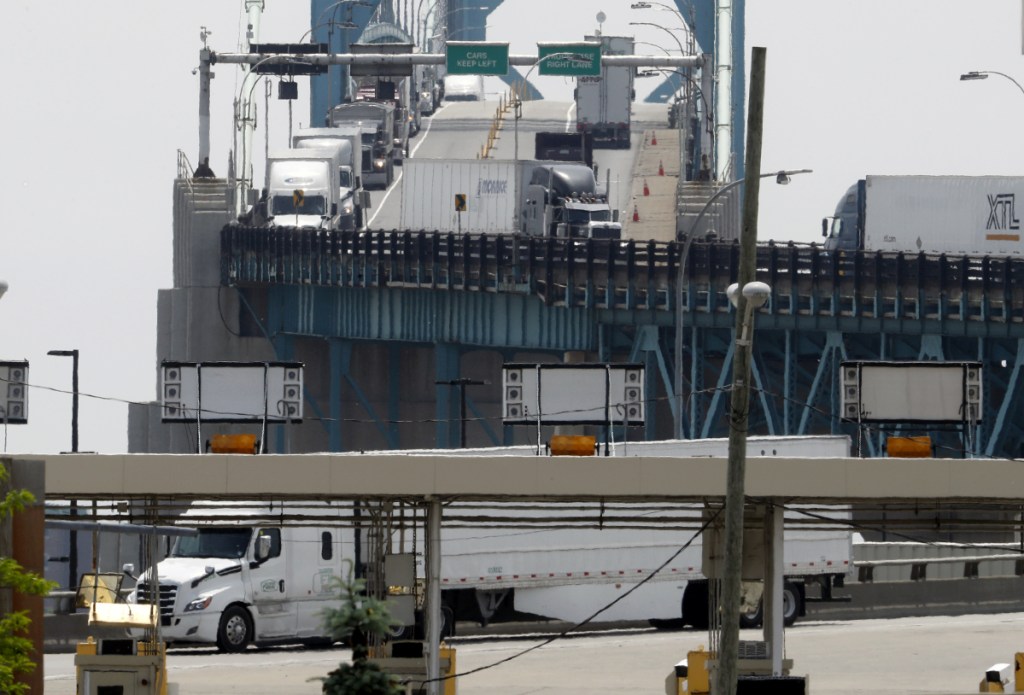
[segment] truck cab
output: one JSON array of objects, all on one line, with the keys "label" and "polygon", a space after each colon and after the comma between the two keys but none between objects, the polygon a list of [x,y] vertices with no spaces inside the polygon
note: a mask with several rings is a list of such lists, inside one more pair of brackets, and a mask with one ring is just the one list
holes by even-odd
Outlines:
[{"label": "truck cab", "polygon": [[834,216],[822,219],[822,234],[825,238],[824,246],[827,251],[856,251],[863,247],[864,216],[865,202],[865,180],[861,180],[849,188],[837,205]]},{"label": "truck cab", "polygon": [[534,168],[525,193],[522,214],[521,231],[526,234],[545,236],[616,239],[621,238],[621,225],[616,214],[611,211],[605,196],[598,195],[593,170],[583,164],[542,164]]},{"label": "truck cab", "polygon": [[322,614],[327,606],[336,606],[340,595],[336,580],[341,576],[342,542],[339,528],[275,526],[253,519],[226,519],[214,521],[194,520],[199,535],[178,537],[166,559],[141,574],[128,602],[159,605],[162,638],[169,642],[216,644],[224,652],[243,651],[250,643],[287,641],[326,642],[330,639]]},{"label": "truck cab", "polygon": [[305,148],[272,152],[267,161],[267,219],[270,226],[310,227],[324,229],[336,229],[338,225],[338,204],[339,186],[337,180],[340,159],[336,148]]}]

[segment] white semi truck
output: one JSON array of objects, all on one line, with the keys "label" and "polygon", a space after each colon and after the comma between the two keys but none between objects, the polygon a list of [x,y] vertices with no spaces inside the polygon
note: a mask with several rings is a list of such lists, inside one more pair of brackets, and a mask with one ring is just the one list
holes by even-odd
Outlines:
[{"label": "white semi truck", "polygon": [[[630,148],[631,116],[632,103],[635,97],[634,82],[634,68],[629,66],[602,66],[600,76],[578,76],[574,97],[576,106],[576,128],[578,132],[591,133],[594,139],[594,147],[619,148],[626,149]],[[586,36],[587,41],[600,42],[602,55],[631,55],[634,51],[634,39],[630,37],[602,36]]]},{"label": "white semi truck", "polygon": [[[365,188],[375,187],[385,189],[390,185],[394,178],[395,150],[395,107],[392,103],[364,100],[336,105],[330,110],[329,123],[332,127],[359,126],[363,131],[363,157],[362,182]],[[401,159],[400,151],[397,156]]]},{"label": "white semi truck", "polygon": [[304,507],[305,514],[319,518],[322,525],[292,526],[268,519],[282,515],[283,509],[243,503],[232,507],[214,508],[198,504],[184,514],[179,523],[198,527],[199,535],[177,538],[168,556],[157,564],[156,573],[148,569],[140,575],[128,602],[159,604],[161,637],[166,641],[216,644],[223,651],[243,651],[251,642],[302,641],[311,644],[330,643],[322,612],[328,606],[337,606],[340,595],[335,580],[348,574],[342,559],[353,557],[352,534],[322,520],[331,515],[332,506]]},{"label": "white semi truck", "polygon": [[338,169],[339,199],[339,230],[356,230],[362,228],[364,211],[368,197],[363,195],[361,180],[362,152],[362,130],[358,127],[346,128],[314,128],[300,129],[293,137],[293,148],[298,149],[325,147],[337,147],[340,163]]},{"label": "white semi truck", "polygon": [[[633,589],[630,595],[596,618],[595,622],[630,620],[673,620],[704,627],[708,619],[708,585],[702,574],[702,538],[698,535],[684,552],[672,557],[694,535],[705,508],[698,504],[619,505],[590,502],[567,506],[553,503],[505,505],[454,501],[445,508],[441,540],[442,605],[448,633],[456,620],[472,620],[485,624],[530,615],[579,622]],[[318,502],[268,509],[256,503],[218,509],[197,502],[178,523],[198,527],[200,536],[180,538],[155,572],[144,572],[129,600],[140,603],[159,601],[162,637],[167,641],[212,643],[229,652],[244,649],[250,642],[327,640],[321,611],[337,601],[333,578],[347,577],[358,547],[366,543],[366,532],[353,530],[341,507]],[[785,621],[791,624],[803,611],[807,583],[836,586],[851,569],[851,532],[842,525],[850,515],[845,507],[828,511],[837,521],[835,527],[788,531],[785,538]],[[749,456],[849,456],[849,437],[750,437]],[[727,440],[628,443],[615,448],[616,456],[725,456]],[[393,455],[532,455],[531,447],[509,447],[500,449],[388,452]],[[392,552],[414,552],[422,572],[422,515],[416,529],[391,540]],[[744,613],[744,624],[753,625],[761,618],[757,609]],[[487,518],[504,518],[504,523],[480,521]],[[299,526],[302,515],[316,520]]]},{"label": "white semi truck", "polygon": [[338,173],[341,161],[337,147],[272,150],[267,159],[266,188],[267,192],[266,215],[268,226],[311,227],[323,229],[337,229],[339,225],[339,192]]},{"label": "white semi truck", "polygon": [[1018,194],[1024,204],[1024,177],[992,176],[868,176],[850,187],[837,206],[834,215],[823,220],[823,232],[826,250],[871,251],[914,253],[1003,256],[1024,254],[1021,224],[1022,213],[1015,208]]},{"label": "white semi truck", "polygon": [[611,210],[605,196],[598,193],[593,171],[584,165],[553,161],[517,160],[457,160],[416,158],[406,162],[401,213],[401,228],[449,232],[502,234],[519,232],[530,235],[619,239],[622,233],[618,212]]}]

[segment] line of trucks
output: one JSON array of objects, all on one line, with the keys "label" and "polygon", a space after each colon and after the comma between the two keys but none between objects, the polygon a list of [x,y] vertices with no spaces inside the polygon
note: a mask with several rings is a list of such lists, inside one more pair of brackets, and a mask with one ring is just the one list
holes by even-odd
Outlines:
[{"label": "line of trucks", "polygon": [[1016,208],[1017,194],[1024,200],[1024,177],[990,176],[921,176],[917,175],[885,176],[869,175],[849,188],[837,205],[834,215],[823,219],[822,229],[826,251],[863,251],[997,256],[1018,255],[1023,252],[1020,215]]},{"label": "line of trucks", "polygon": [[[661,505],[641,512],[649,521],[635,519],[635,506],[580,502],[568,510],[555,504],[515,505],[509,510],[482,502],[462,513],[485,517],[503,514],[508,523],[497,525],[470,521],[442,524],[441,553],[442,610],[447,634],[453,634],[457,620],[485,623],[528,617],[580,621],[632,591],[630,595],[596,618],[596,622],[632,620],[673,621],[705,628],[709,619],[708,584],[701,571],[704,549],[700,535],[682,552],[672,557],[695,533],[705,508],[698,504]],[[323,642],[327,637],[322,618],[323,609],[339,600],[335,579],[348,576],[351,565],[367,561],[359,552],[372,541],[334,506],[339,519],[331,524],[331,504],[321,501],[315,524],[301,525],[287,506],[269,510],[256,504],[241,512],[238,507],[219,510],[196,503],[178,522],[199,529],[199,536],[179,538],[166,558],[140,575],[129,602],[159,604],[163,640],[216,644],[224,651],[239,651],[251,643],[286,641]],[[834,508],[835,525],[787,530],[785,538],[785,622],[791,625],[804,611],[807,586],[819,583],[823,598],[852,570],[852,540],[847,507]],[[846,436],[752,437],[748,444],[750,456],[849,456],[850,442]],[[615,456],[725,456],[726,439],[638,443],[617,446]],[[413,554],[418,576],[423,577],[422,527],[398,539],[390,538],[391,552]],[[745,583],[750,599],[742,614],[744,626],[760,622],[759,581]],[[497,450],[444,450],[449,455],[530,455],[533,449],[516,447]],[[588,514],[608,520],[608,528],[573,526],[573,519]],[[536,525],[529,521],[565,516],[566,521]],[[454,500],[445,515],[456,513]]]}]

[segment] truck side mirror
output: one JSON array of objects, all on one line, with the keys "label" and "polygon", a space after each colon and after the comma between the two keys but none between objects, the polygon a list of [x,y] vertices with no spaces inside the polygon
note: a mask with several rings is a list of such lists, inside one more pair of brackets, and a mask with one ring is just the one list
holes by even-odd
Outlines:
[{"label": "truck side mirror", "polygon": [[255,560],[258,562],[262,562],[266,560],[270,557],[272,542],[271,536],[266,534],[261,533],[257,538],[255,553]]},{"label": "truck side mirror", "polygon": [[612,221],[615,222],[619,222],[620,220],[620,210],[617,209],[612,211]]},{"label": "truck side mirror", "polygon": [[822,236],[827,238],[828,234],[828,230],[829,222],[828,218],[822,218]]},{"label": "truck side mirror", "polygon": [[331,204],[331,215],[332,217],[337,215],[338,213],[338,205],[336,202]]}]

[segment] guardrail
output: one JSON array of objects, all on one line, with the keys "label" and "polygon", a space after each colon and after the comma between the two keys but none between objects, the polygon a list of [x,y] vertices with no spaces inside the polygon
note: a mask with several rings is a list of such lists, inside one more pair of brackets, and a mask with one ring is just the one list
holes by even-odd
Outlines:
[{"label": "guardrail", "polygon": [[[424,231],[388,231],[346,232],[282,227],[268,228],[227,225],[221,235],[222,282],[226,285],[301,285],[368,288],[393,287],[525,293],[535,295],[554,306],[675,311],[679,242],[550,238],[508,234],[464,234]],[[772,315],[831,317],[837,320],[906,319],[950,323],[1024,324],[1024,258],[1006,258],[854,252],[829,253],[819,246],[768,243],[758,246],[757,275],[772,288],[770,300],[761,313]],[[683,301],[686,312],[729,313],[731,309],[723,290],[738,277],[739,247],[734,243],[693,243],[687,256]]]},{"label": "guardrail", "polygon": [[927,580],[1024,576],[1024,550],[1019,543],[993,543],[971,544],[953,543],[870,542],[854,544],[854,568],[857,574],[857,582],[876,583]]}]

